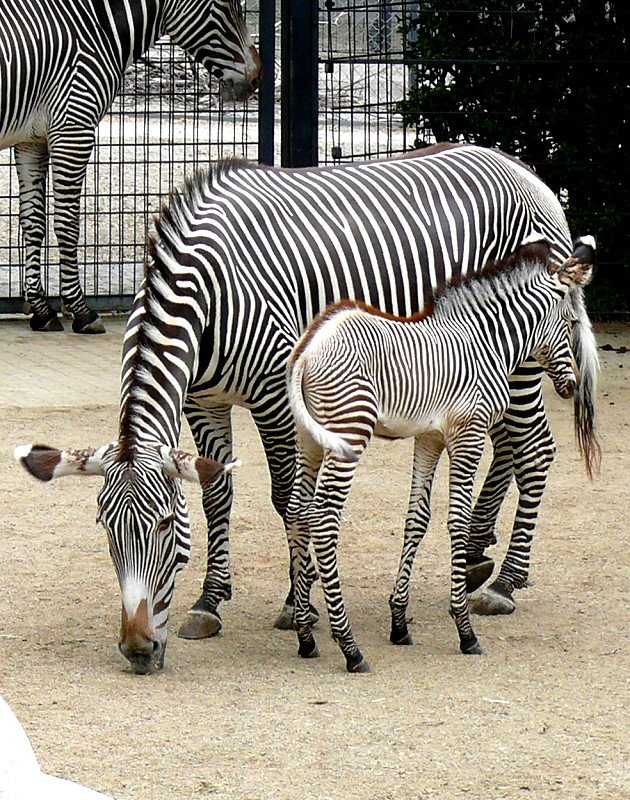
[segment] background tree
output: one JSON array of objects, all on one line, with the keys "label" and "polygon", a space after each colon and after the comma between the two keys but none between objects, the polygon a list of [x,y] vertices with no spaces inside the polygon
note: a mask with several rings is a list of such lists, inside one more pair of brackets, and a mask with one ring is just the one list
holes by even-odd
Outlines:
[{"label": "background tree", "polygon": [[428,0],[412,4],[414,9],[403,25],[408,60],[417,62],[414,85],[400,106],[405,124],[416,126],[418,147],[441,140],[464,141],[501,148],[531,164],[564,202],[573,234],[595,233],[599,244],[600,269],[590,293],[589,306],[593,311],[630,311],[630,66],[629,61],[630,3],[626,0],[545,0],[541,2],[498,0],[484,4],[479,0]]}]

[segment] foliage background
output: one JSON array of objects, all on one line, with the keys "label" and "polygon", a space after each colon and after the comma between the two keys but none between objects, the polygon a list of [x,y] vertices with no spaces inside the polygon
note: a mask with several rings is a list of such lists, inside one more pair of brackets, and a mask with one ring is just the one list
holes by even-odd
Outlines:
[{"label": "foliage background", "polygon": [[630,70],[629,57],[630,5],[627,0],[557,0],[540,2],[500,0],[483,4],[476,0],[430,0],[413,4],[413,11],[402,20],[407,62],[415,73],[408,94],[399,105],[405,125],[417,127],[417,147],[441,140],[468,141],[504,149],[531,164],[564,202],[573,234],[594,233],[598,238],[600,266],[596,281],[589,291],[589,308],[595,312],[630,312],[630,157]]}]

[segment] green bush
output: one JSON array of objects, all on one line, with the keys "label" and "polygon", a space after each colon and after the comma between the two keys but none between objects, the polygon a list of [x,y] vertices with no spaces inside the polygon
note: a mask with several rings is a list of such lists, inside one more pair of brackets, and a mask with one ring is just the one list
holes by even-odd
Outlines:
[{"label": "green bush", "polygon": [[600,269],[589,296],[589,309],[601,312],[630,311],[630,92],[629,45],[630,15],[626,0],[556,0],[543,2],[498,0],[481,7],[479,0],[429,0],[417,3],[417,9],[403,25],[407,60],[416,63],[414,85],[399,106],[405,125],[416,126],[418,147],[437,141],[467,141],[500,148],[530,163],[563,201],[573,234],[592,233],[598,238]]}]

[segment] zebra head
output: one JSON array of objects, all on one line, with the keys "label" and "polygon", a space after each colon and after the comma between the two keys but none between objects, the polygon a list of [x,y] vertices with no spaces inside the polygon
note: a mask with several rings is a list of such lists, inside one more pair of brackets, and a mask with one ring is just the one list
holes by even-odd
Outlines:
[{"label": "zebra head", "polygon": [[262,67],[261,60],[244,21],[240,0],[164,0],[163,13],[163,28],[173,41],[185,50],[221,82],[223,100],[244,101],[258,88]]},{"label": "zebra head", "polygon": [[122,603],[119,648],[137,674],[145,674],[163,666],[167,637],[167,622],[177,574],[188,562],[190,551],[190,530],[187,507],[180,479],[191,481],[205,487],[241,463],[236,461],[226,465],[164,446],[137,443],[131,451],[114,443],[97,449],[61,450],[42,445],[16,447],[15,457],[31,475],[43,482],[69,475],[100,475],[106,479],[98,497],[98,520],[106,530],[110,553],[121,589]]},{"label": "zebra head", "polygon": [[553,305],[541,324],[538,333],[538,343],[533,355],[551,379],[557,394],[566,399],[575,397],[578,385],[579,376],[572,345],[572,328],[578,321],[578,315],[573,298],[575,291],[587,285],[592,277],[595,259],[595,242],[593,237],[587,236],[577,240],[572,256],[560,265],[549,262],[547,273],[551,290]]}]

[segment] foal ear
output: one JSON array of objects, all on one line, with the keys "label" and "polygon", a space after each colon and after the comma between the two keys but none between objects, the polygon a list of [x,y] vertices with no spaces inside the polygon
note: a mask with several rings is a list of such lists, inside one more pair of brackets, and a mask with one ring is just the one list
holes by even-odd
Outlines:
[{"label": "foal ear", "polygon": [[559,281],[565,285],[584,287],[590,282],[593,276],[596,259],[596,243],[593,236],[582,236],[575,241],[572,255],[560,266],[554,265],[552,271],[556,273]]},{"label": "foal ear", "polygon": [[223,474],[231,472],[235,468],[241,466],[242,462],[237,459],[225,465],[211,459],[191,454],[183,451],[162,446],[160,452],[162,456],[164,472],[171,477],[185,480],[196,483],[204,489],[208,487]]},{"label": "foal ear", "polygon": [[19,445],[14,452],[14,456],[31,475],[41,481],[47,482],[53,479],[70,475],[105,475],[106,456],[114,445],[106,445],[96,449],[72,450],[60,450],[43,445]]}]

